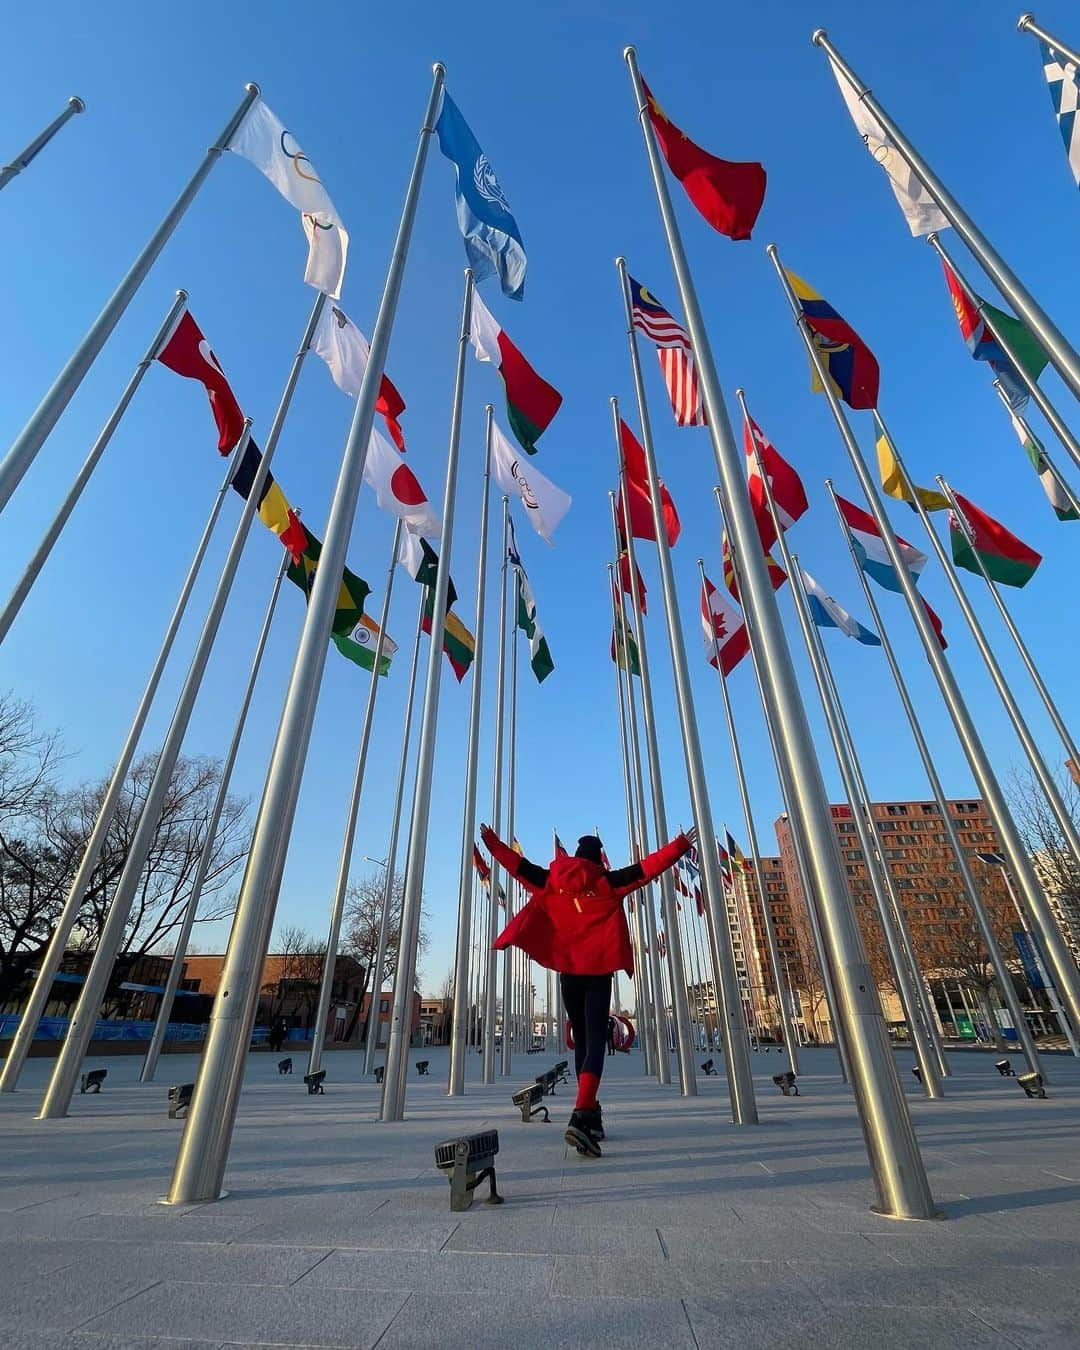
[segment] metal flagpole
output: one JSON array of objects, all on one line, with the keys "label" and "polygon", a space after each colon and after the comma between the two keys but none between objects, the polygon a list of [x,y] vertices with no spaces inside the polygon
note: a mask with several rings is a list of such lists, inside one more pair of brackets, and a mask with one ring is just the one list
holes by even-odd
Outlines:
[{"label": "metal flagpole", "polygon": [[[505,685],[507,638],[507,594],[509,527],[509,499],[505,495],[502,499],[502,540],[499,613],[499,645],[493,754],[492,831],[501,838],[505,712]],[[495,1034],[498,957],[494,944],[498,931],[499,864],[493,856],[489,879],[489,917],[485,995],[483,1065],[482,1082],[493,1083],[495,1079]],[[504,963],[510,955],[504,951]]]},{"label": "metal flagpole", "polygon": [[797,615],[825,715],[831,741],[840,769],[884,935],[890,963],[921,1073],[924,1093],[929,1099],[943,1096],[941,1080],[922,1027],[917,997],[899,940],[897,925],[884,884],[876,847],[879,842],[871,824],[869,799],[828,665],[828,659],[810,614],[798,559],[790,554],[781,534],[778,540],[789,576]]},{"label": "metal flagpole", "polygon": [[341,466],[326,533],[270,763],[221,982],[168,1197],[171,1204],[216,1199],[220,1194],[241,1084],[241,1057],[249,1041],[265,953],[310,736],[372,424],[419,198],[423,169],[445,77],[445,67],[437,63],[386,281]]},{"label": "metal flagpole", "polygon": [[0,643],[4,640],[21,607],[47,560],[57,540],[147,371],[186,306],[188,292],[178,289],[175,298],[144,356],[137,366],[119,400],[91,448],[74,481],[0,614]]},{"label": "metal flagpole", "polygon": [[[518,572],[515,567],[511,608],[512,618],[510,636],[510,680],[507,737],[507,833],[509,845],[513,847],[515,834],[517,682],[518,659],[517,620],[520,600]],[[518,950],[511,947],[506,949],[503,970],[503,1023],[500,1068],[501,1076],[507,1076],[511,1073],[513,1029],[516,1018],[515,964]],[[506,919],[508,923],[514,916],[518,899],[514,882],[508,876],[506,890]]]},{"label": "metal flagpole", "polygon": [[903,707],[942,821],[942,825],[955,859],[968,904],[974,916],[988,954],[1002,996],[1014,1020],[1024,1055],[1031,1070],[1041,1071],[1037,1052],[1016,996],[1015,990],[962,844],[929,748],[871,588],[860,564],[853,540],[839,507],[831,480],[826,480],[826,487],[833,502],[848,549]]},{"label": "metal flagpole", "polygon": [[475,647],[472,676],[459,880],[459,901],[454,970],[455,1001],[448,1087],[448,1096],[463,1095],[465,1090],[466,1038],[467,1007],[463,1012],[459,993],[465,986],[471,939],[471,917],[470,900],[474,872],[472,852],[475,838],[477,778],[481,713],[482,670],[485,606],[493,404],[485,406],[485,455],[480,517],[475,626]]},{"label": "metal flagpole", "polygon": [[164,742],[156,760],[155,769],[123,869],[114,892],[96,952],[71,1019],[68,1032],[43,1101],[40,1119],[65,1116],[119,952],[145,861],[151,849],[179,755],[257,507],[306,353],[326,297],[320,293],[316,298],[263,449],[259,467],[244,503]]},{"label": "metal flagpole", "polygon": [[[422,627],[428,587],[423,586],[420,595],[408,682],[398,774],[395,791],[392,821],[384,878],[384,886],[372,975],[371,995],[366,1022],[363,1072],[365,1076],[372,1073],[378,1045],[380,1024],[378,1007],[383,983],[394,891],[394,883],[403,801],[407,775]],[[400,940],[397,957],[400,962]]]},{"label": "metal flagpole", "polygon": [[[335,973],[358,818],[380,678],[380,665],[384,648],[399,546],[403,527],[400,516],[395,523],[371,676],[362,725],[358,754],[349,799],[329,922],[328,934],[320,980],[311,1049],[309,1053],[308,1074],[314,1074],[321,1068],[323,1048]],[[388,876],[392,870],[392,858],[388,863]]]},{"label": "metal flagpole", "polygon": [[51,994],[52,986],[115,814],[144,727],[231,482],[247,442],[244,435],[231,456],[172,613],[161,645],[107,787],[82,858],[46,951],[39,964],[40,968],[0,1075],[0,1092],[14,1091],[29,1051],[40,1019]]},{"label": "metal flagpole", "polygon": [[[951,270],[959,286],[976,310],[990,332],[1011,360],[1017,378],[1029,393],[1076,467],[1080,468],[1080,443],[1035,378],[1031,376],[1023,362],[1018,360],[1010,337],[996,320],[987,303],[972,287],[944,247],[936,231],[927,236],[927,241]],[[1012,407],[1006,398],[1006,406]]]},{"label": "metal flagpole", "polygon": [[52,139],[71,117],[85,111],[85,102],[78,96],[71,96],[64,110],[18,154],[6,165],[0,168],[0,191],[29,165],[36,156]]},{"label": "metal flagpole", "polygon": [[[646,635],[643,630],[635,553],[626,504],[625,476],[622,471],[617,408],[613,408],[621,490],[627,521],[625,543],[631,586],[631,599],[636,623],[642,707],[658,846],[667,840],[667,824],[652,708]],[[640,857],[646,856],[649,850],[648,818],[641,772],[641,757],[623,596],[620,590],[615,597],[623,622],[620,632],[623,642],[627,679],[628,716],[635,773],[639,819],[638,826]],[[648,890],[647,924],[654,994],[657,998],[656,1028],[659,1072],[658,1080],[662,1085],[670,1082],[669,1030],[664,1002],[660,951],[650,886]],[[676,1024],[675,1039],[682,1091],[687,1095],[696,1095],[696,1080],[689,1043],[688,1011],[684,1005],[681,1023],[675,991],[678,983],[671,978],[672,1011]],[[661,915],[664,926],[671,930],[669,909],[673,912],[673,895],[668,872],[660,879]],[[609,492],[615,549],[621,547],[614,493]],[[666,959],[670,976],[672,958],[670,944]]]},{"label": "metal flagpole", "polygon": [[166,1037],[167,1030],[203,888],[214,851],[218,826],[225,805],[233,771],[282,584],[291,556],[286,547],[276,574],[231,741],[222,765],[218,789],[207,824],[205,842],[200,855],[180,929],[173,950],[169,972],[151,1038],[140,1074],[140,1082],[147,1083],[153,1080]]},{"label": "metal flagpole", "polygon": [[1020,16],[1017,25],[1018,31],[1031,33],[1052,47],[1069,62],[1080,67],[1080,54],[1077,50],[1066,45],[1044,29],[1036,22],[1033,14],[1027,12]]},{"label": "metal flagpole", "polygon": [[404,883],[398,956],[395,972],[391,1025],[380,1117],[383,1121],[403,1119],[411,1021],[411,1010],[427,848],[435,746],[456,495],[466,355],[470,337],[474,277],[471,268],[466,270],[450,430],[439,559],[433,597],[424,705],[421,718],[417,770],[413,796],[406,873]]},{"label": "metal flagpole", "polygon": [[[770,965],[774,976],[785,1048],[792,1072],[799,1073],[798,1058],[787,999],[785,999],[777,944],[769,906],[756,831],[754,824],[739,741],[726,680],[721,666],[719,641],[714,643],[717,655],[717,670],[735,770],[760,901]],[[703,560],[699,558],[698,564],[704,593],[705,581]]]},{"label": "metal flagpole", "polygon": [[[638,1026],[643,1052],[643,1072],[652,1073],[655,1048],[653,1040],[654,1032],[650,1011],[650,1001],[644,985],[648,978],[644,916],[646,893],[642,891],[633,903],[633,933],[636,940],[635,1001]],[[616,658],[614,664],[617,681],[617,698],[629,855],[633,862],[642,857],[634,811],[623,678],[623,671]],[[620,629],[620,599],[614,565],[607,564],[609,582],[614,636]],[[623,652],[628,646],[623,633]]]},{"label": "metal flagpole", "polygon": [[0,512],[4,508],[110,335],[218,158],[227,149],[232,138],[260,94],[259,85],[248,83],[244,98],[216,141],[206,152],[202,163],[137,258],[11,447],[0,465]]},{"label": "metal flagpole", "polygon": [[[800,834],[801,825],[792,805],[796,797],[787,775],[787,767],[765,695],[764,674],[759,653],[760,643],[755,640],[752,618],[747,608],[743,609],[743,620],[747,628],[749,650],[762,703],[763,716],[791,833],[800,885],[805,903],[815,955],[822,978],[823,993],[839,1058],[841,1075],[844,1082],[851,1081],[850,1058],[843,1018],[840,1014],[836,985],[824,939],[824,921],[811,877],[808,846]],[[740,595],[745,594],[739,553],[732,543],[729,529],[729,555]],[[716,487],[714,494],[721,520],[727,523],[721,489]]]},{"label": "metal flagpole", "polygon": [[[1002,597],[999,589],[992,579],[978,551],[973,545],[971,551],[980,573],[985,581],[997,608],[1019,652],[1027,670],[1063,744],[1068,757],[1080,766],[1080,754],[1055,702],[1046,686]],[[970,525],[949,484],[939,476],[937,481],[970,540],[972,536]]]},{"label": "metal flagpole", "polygon": [[1037,447],[1042,460],[1054,479],[1056,484],[1074,512],[1080,517],[1080,497],[1075,493],[1046,449],[1041,439],[1035,435],[1025,417],[1013,409],[1000,378],[993,380],[993,386],[1000,400],[1015,423],[1022,431],[1027,440]]},{"label": "metal flagpole", "polygon": [[1080,398],[1080,357],[933,171],[828,39],[825,30],[818,28],[812,35],[811,42],[825,50],[836,69],[851,87],[862,103],[879,122],[896,149],[1002,294],[1039,340],[1053,364],[1076,396]]},{"label": "metal flagpole", "polygon": [[[876,487],[825,370],[821,356],[773,245],[769,250],[814,369],[818,372],[824,393],[910,611],[937,682],[981,794],[995,822],[1001,842],[1025,898],[1045,935],[1055,971],[1061,978],[1060,990],[1075,1028],[1080,1026],[1080,974],[1055,924],[1004,795],[963,698],[897,544]],[[925,518],[925,510],[878,411],[878,428],[887,438],[917,513]]]}]

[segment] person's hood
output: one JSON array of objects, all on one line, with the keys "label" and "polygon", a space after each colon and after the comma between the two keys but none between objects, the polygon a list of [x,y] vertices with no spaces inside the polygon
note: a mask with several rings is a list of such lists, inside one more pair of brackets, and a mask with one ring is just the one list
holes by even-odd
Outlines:
[{"label": "person's hood", "polygon": [[576,895],[596,893],[605,877],[605,869],[599,864],[583,858],[568,856],[559,856],[553,860],[549,866],[548,889],[555,890]]}]

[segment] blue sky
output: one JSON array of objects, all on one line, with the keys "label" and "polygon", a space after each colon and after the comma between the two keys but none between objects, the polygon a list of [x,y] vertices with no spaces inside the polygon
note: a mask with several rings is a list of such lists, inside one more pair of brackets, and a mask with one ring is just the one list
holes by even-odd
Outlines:
[{"label": "blue sky", "polygon": [[[9,444],[253,78],[312,159],[352,236],[342,305],[370,334],[435,59],[446,62],[449,87],[497,172],[524,234],[530,264],[524,304],[508,302],[486,282],[485,301],[566,404],[542,440],[538,466],[575,497],[552,550],[522,526],[518,538],[558,669],[539,689],[523,669],[519,719],[518,833],[528,853],[546,858],[553,825],[566,839],[599,826],[614,859],[626,853],[605,572],[614,456],[607,398],[631,396],[613,257],[625,253],[634,274],[674,309],[675,293],[621,52],[628,41],[668,115],[716,154],[763,161],[770,185],[754,241],[735,244],[712,233],[676,189],[677,205],[725,390],[745,386],[757,421],[804,476],[813,507],[790,536],[806,567],[858,617],[867,619],[821,480],[857,492],[823,400],[810,396],[805,358],[763,247],[768,241],[860,331],[882,364],[882,411],[915,474],[943,473],[1047,557],[1035,582],[1008,600],[1066,714],[1077,691],[1073,573],[1078,526],[1057,525],[989,384],[962,346],[935,257],[909,234],[887,186],[859,143],[811,29],[820,22],[1066,332],[1080,295],[1073,265],[1079,204],[1051,113],[1035,41],[1014,31],[1018,5],[997,0],[882,8],[844,0],[761,0],[753,6],[549,3],[503,8],[496,23],[430,3],[299,11],[294,5],[150,7],[19,6],[7,15],[0,98],[3,155],[13,154],[76,92],[89,106],[0,199],[5,324],[0,445]],[[73,780],[103,776],[120,746],[222,470],[203,392],[159,366],[152,369],[0,656],[0,683],[37,702],[43,722],[63,729]],[[295,213],[248,163],[227,155],[214,171],[5,514],[4,588],[14,580],[179,285],[261,436],[265,434],[313,298],[302,278],[306,245]],[[464,254],[454,215],[451,166],[432,150],[388,368],[405,397],[410,464],[440,502]],[[653,356],[644,351],[660,463],[684,522],[675,562],[717,824],[743,834],[714,674],[701,659],[696,558],[719,580],[719,530],[711,492],[716,472],[706,431],[674,427]],[[330,653],[281,895],[277,921],[324,930],[368,677]],[[444,673],[426,889],[432,939],[423,982],[434,989],[451,963],[468,693]],[[924,796],[926,787],[881,656],[830,633],[826,639],[875,796]],[[223,752],[279,555],[271,536],[255,526],[186,744],[192,753]],[[353,407],[311,356],[275,459],[275,473],[312,528],[321,533]],[[304,612],[296,592],[283,595],[234,783],[257,803]],[[484,402],[502,399],[495,371],[469,361],[453,572],[472,625]],[[382,692],[355,854],[384,857],[399,744],[407,650]],[[934,564],[922,587],[943,617],[953,659],[1000,771],[1007,774],[1021,754]],[[973,785],[898,597],[881,598],[950,794],[969,796]],[[670,820],[690,820],[655,561],[641,544]],[[759,831],[768,849],[780,801],[748,662],[731,680]],[[364,489],[348,557],[380,602],[393,523]],[[143,743],[160,743],[214,582],[213,563],[203,574]],[[1058,745],[984,596],[968,578],[1046,753],[1057,762]],[[781,602],[831,793],[840,791],[786,594]],[[405,648],[413,630],[417,589],[403,576],[395,592],[390,630]],[[1046,26],[1080,43],[1074,6],[1045,0],[1037,14]],[[482,740],[481,819],[490,811],[490,714]],[[223,559],[239,505],[229,500],[210,556]],[[918,522],[897,504],[896,528],[919,545]],[[203,951],[224,948],[221,924],[196,935]],[[1052,371],[1043,382],[1069,417],[1071,401]],[[494,683],[488,660],[484,704],[491,714]],[[870,450],[868,413],[856,425]]]}]

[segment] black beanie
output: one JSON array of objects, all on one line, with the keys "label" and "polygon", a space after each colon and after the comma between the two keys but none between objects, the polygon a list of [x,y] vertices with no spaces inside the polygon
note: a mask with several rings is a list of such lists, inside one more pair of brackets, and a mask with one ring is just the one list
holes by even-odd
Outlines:
[{"label": "black beanie", "polygon": [[603,861],[603,852],[602,843],[599,837],[592,835],[580,836],[574,856],[602,865]]}]

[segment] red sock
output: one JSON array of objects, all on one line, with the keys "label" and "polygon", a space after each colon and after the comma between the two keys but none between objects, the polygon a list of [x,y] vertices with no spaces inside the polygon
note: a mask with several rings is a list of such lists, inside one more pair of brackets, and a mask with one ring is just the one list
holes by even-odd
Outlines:
[{"label": "red sock", "polygon": [[587,1110],[597,1107],[597,1094],[600,1083],[600,1076],[586,1071],[581,1073],[578,1079],[578,1091],[575,1106],[577,1110],[583,1109]]}]

